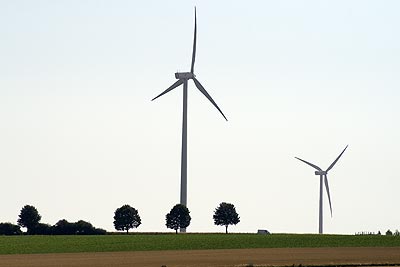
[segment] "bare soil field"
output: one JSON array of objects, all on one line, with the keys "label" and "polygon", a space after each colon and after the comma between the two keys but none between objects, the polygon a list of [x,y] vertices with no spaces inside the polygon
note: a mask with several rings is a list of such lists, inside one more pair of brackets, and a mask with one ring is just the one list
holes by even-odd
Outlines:
[{"label": "bare soil field", "polygon": [[74,267],[117,267],[138,266],[142,267],[153,266],[181,267],[222,266],[245,266],[250,264],[257,265],[281,266],[288,265],[320,265],[361,264],[400,264],[400,247],[379,248],[342,248],[283,248],[249,249],[195,250],[159,251],[110,252],[97,253],[68,253],[40,254],[0,255],[0,267],[53,267],[57,266]]}]

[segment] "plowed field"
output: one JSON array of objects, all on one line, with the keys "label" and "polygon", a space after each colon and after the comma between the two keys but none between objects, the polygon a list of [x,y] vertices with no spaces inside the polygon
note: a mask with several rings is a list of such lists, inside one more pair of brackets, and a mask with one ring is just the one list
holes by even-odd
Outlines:
[{"label": "plowed field", "polygon": [[89,253],[72,253],[0,255],[0,267],[32,267],[36,266],[51,267],[59,266],[72,267],[104,267],[112,266],[119,267],[138,266],[142,267],[153,266],[159,267],[164,265],[168,267],[177,266],[199,267],[204,266],[245,266],[249,264],[258,265],[273,265],[277,266],[297,264],[310,265],[357,264],[380,264],[395,263],[400,264],[400,247],[396,247],[380,248],[381,247],[370,248],[366,247],[362,248],[342,248],[283,248],[249,249],[196,250],[154,251],[117,252]]}]

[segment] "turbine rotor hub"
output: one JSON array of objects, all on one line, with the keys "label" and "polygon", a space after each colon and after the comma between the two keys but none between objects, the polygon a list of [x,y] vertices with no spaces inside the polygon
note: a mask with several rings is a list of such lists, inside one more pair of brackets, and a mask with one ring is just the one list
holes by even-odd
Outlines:
[{"label": "turbine rotor hub", "polygon": [[328,173],[325,171],[315,171],[315,175],[325,175]]},{"label": "turbine rotor hub", "polygon": [[188,80],[189,79],[193,79],[195,77],[194,73],[190,72],[179,72],[175,73],[175,75],[176,79],[184,79]]}]

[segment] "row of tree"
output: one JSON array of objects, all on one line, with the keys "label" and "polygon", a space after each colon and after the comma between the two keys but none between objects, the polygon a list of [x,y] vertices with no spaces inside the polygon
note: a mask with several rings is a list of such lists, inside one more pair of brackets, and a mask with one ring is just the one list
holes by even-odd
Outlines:
[{"label": "row of tree", "polygon": [[27,230],[27,234],[34,235],[97,235],[106,234],[106,230],[94,227],[91,223],[81,220],[77,222],[69,222],[64,219],[60,220],[54,225],[47,224],[45,223],[41,223],[41,216],[35,207],[30,205],[25,205],[21,210],[18,220],[18,226],[11,223],[0,223],[0,235],[17,235],[22,234],[21,227],[25,227]]},{"label": "row of tree", "polygon": [[[376,232],[378,233],[372,232],[364,231],[362,232],[356,232],[355,235],[382,235],[381,232],[381,231]],[[385,235],[390,236],[400,236],[400,234],[399,230],[395,230],[393,233],[389,228],[385,233]]]},{"label": "row of tree", "polygon": [[[116,230],[121,231],[125,231],[128,233],[130,229],[139,227],[141,223],[141,219],[139,215],[138,210],[128,205],[124,205],[116,210],[114,217],[114,226]],[[191,220],[190,212],[188,208],[181,204],[176,204],[166,216],[166,224],[167,228],[172,229],[177,233],[179,229],[187,228],[190,224]],[[228,233],[228,225],[235,225],[240,222],[239,216],[233,204],[223,202],[215,209],[213,217],[215,225],[225,226],[225,232]]]},{"label": "row of tree", "polygon": [[[40,222],[42,217],[34,206],[26,205],[22,208],[18,218],[17,225],[10,223],[0,223],[0,235],[18,235],[22,234],[21,227],[25,227],[28,235],[93,235],[106,234],[105,230],[94,227],[91,223],[81,220],[77,222],[69,222],[64,219],[60,220],[54,225],[43,223]],[[126,231],[128,234],[130,229],[136,228],[141,225],[141,219],[137,210],[129,205],[125,205],[115,210],[114,217],[114,226],[117,231]],[[177,234],[179,229],[186,228],[190,225],[191,219],[189,208],[181,204],[176,204],[166,216],[166,228],[173,229]],[[225,232],[228,233],[228,225],[235,225],[240,222],[239,216],[233,204],[223,202],[215,209],[213,217],[215,225],[225,226]]]},{"label": "row of tree", "polygon": [[393,233],[390,229],[388,229],[385,234],[389,236],[393,236],[391,235],[396,236],[400,236],[400,234],[399,230],[395,230]]}]

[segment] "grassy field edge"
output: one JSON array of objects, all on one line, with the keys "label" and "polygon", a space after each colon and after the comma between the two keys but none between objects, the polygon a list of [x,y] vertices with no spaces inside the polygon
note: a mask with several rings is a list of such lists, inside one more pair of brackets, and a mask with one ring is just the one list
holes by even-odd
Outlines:
[{"label": "grassy field edge", "polygon": [[276,234],[268,235],[246,234],[189,234],[133,234],[129,235],[65,236],[58,236],[54,235],[46,236],[0,236],[0,254],[21,254],[54,253],[97,252],[140,251],[175,250],[229,249],[264,248],[289,248],[334,247],[400,247],[400,237],[394,236],[362,235],[327,235],[305,234]]}]

